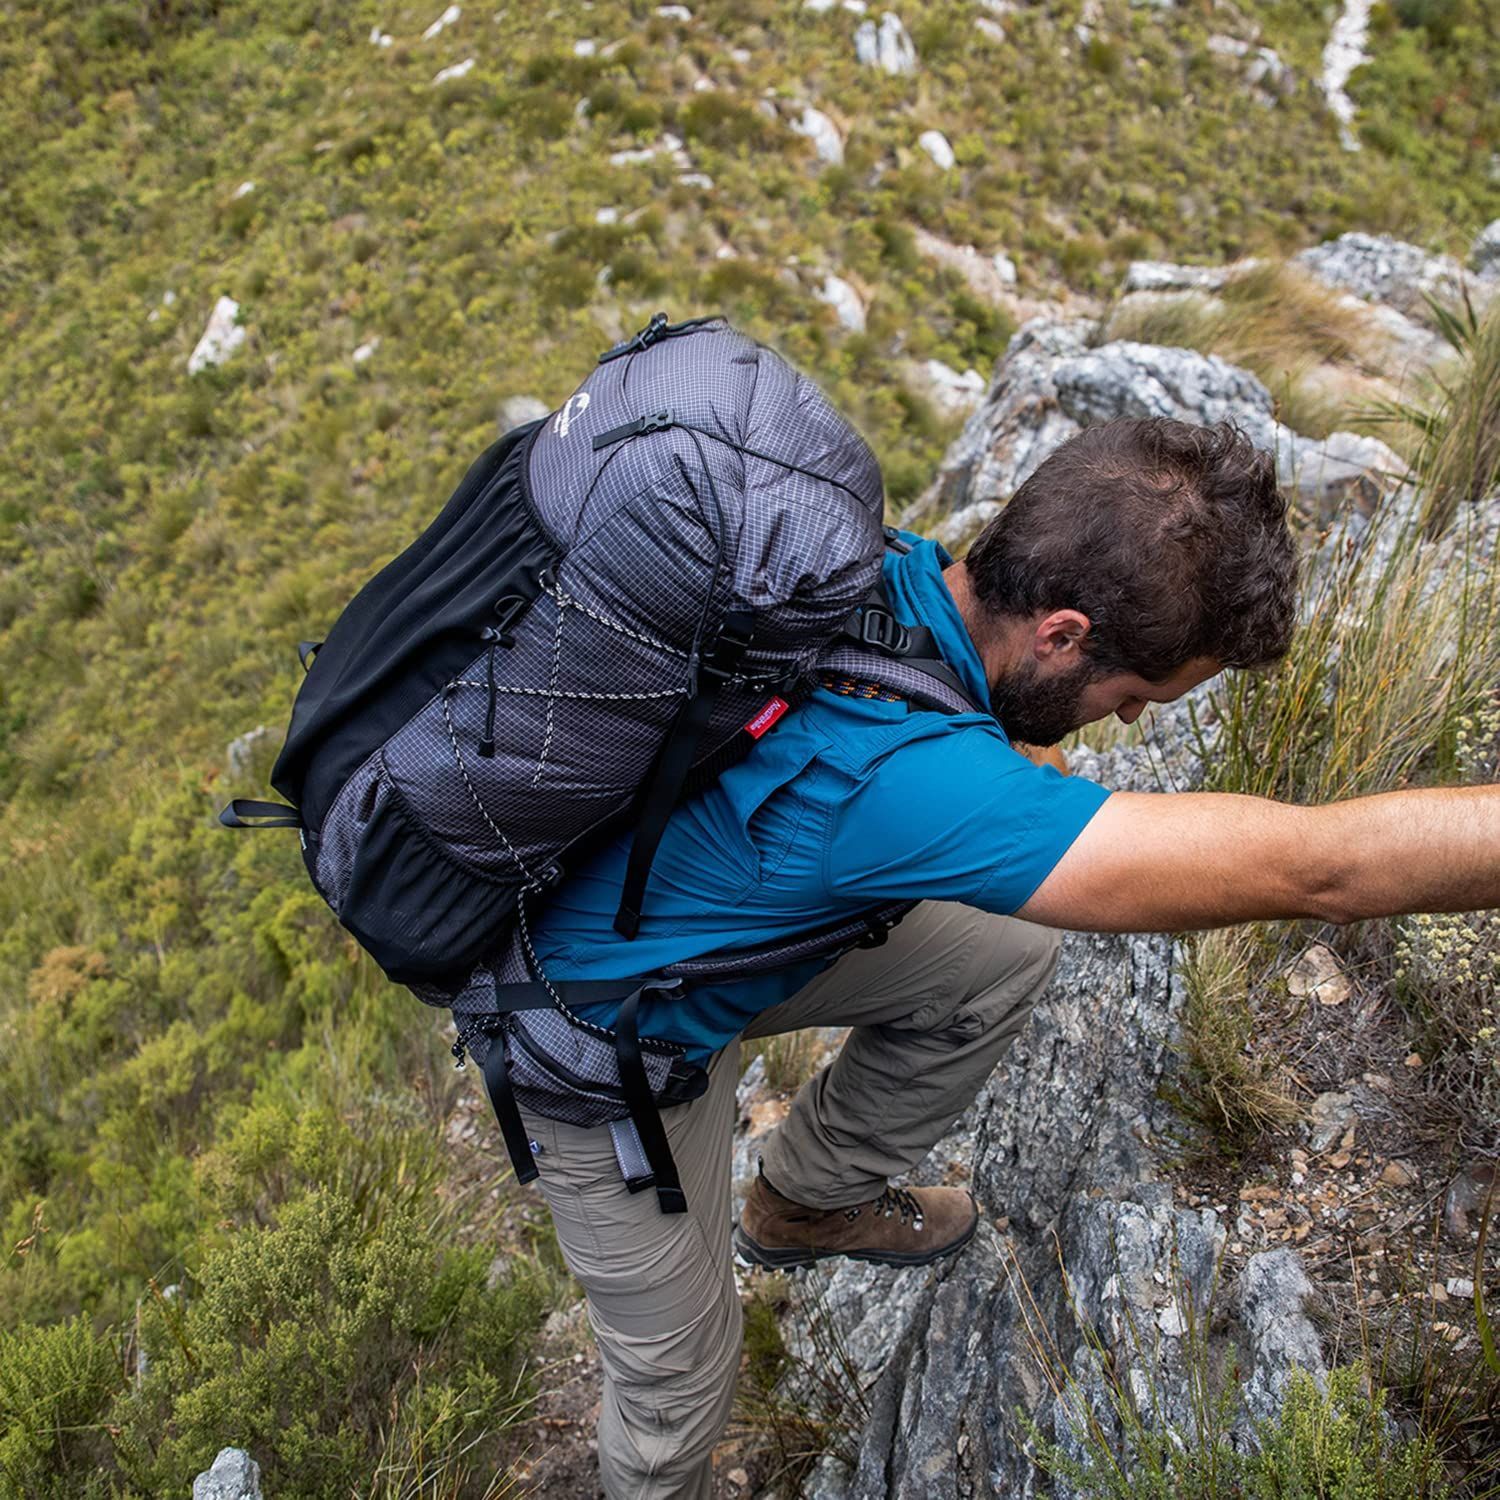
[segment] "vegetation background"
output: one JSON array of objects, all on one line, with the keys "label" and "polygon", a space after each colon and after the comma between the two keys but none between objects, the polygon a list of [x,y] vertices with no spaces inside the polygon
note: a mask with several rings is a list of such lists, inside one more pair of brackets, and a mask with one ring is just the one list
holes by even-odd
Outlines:
[{"label": "vegetation background", "polygon": [[[694,0],[688,21],[623,1],[473,7],[426,39],[440,7],[305,0],[10,3],[0,8],[0,464],[0,1216],[0,1495],[180,1495],[226,1442],[251,1448],[275,1497],[494,1493],[504,1486],[505,1424],[525,1405],[534,1330],[569,1295],[546,1232],[504,1177],[453,1173],[449,1126],[469,1080],[451,1070],[445,1022],[385,985],[309,889],[292,839],[225,833],[213,813],[229,795],[259,795],[299,675],[293,643],[320,636],[364,578],[414,536],[494,434],[501,401],[520,393],[557,405],[604,346],[663,306],[677,316],[721,309],[809,370],[872,439],[897,508],[924,489],[957,423],[890,375],[896,361],[933,358],[988,374],[1013,329],[1010,317],[918,248],[920,232],[1012,255],[1038,301],[1109,292],[1133,257],[1208,260],[1288,251],[1358,227],[1459,251],[1499,211],[1500,39],[1488,0],[1402,0],[1375,6],[1369,63],[1353,77],[1363,151],[1343,151],[1315,79],[1334,8],[1295,0],[1240,0],[1234,12],[1294,69],[1295,86],[1270,109],[1206,42],[1226,18],[1209,0],[1139,8],[1107,0],[1082,40],[1076,0],[1043,0],[1005,16],[1002,39],[977,29],[982,3],[901,0],[921,63],[898,78],[855,63],[851,16],[786,0]],[[237,299],[245,343],[224,364],[188,375],[189,356],[219,296]],[[847,130],[843,164],[823,167],[790,123],[811,100]],[[848,333],[817,294],[834,271],[869,299],[866,331]],[[676,134],[692,162],[612,160]],[[916,144],[925,129],[945,131],[957,163],[942,171]],[[272,729],[232,771],[225,745],[261,724]]]}]

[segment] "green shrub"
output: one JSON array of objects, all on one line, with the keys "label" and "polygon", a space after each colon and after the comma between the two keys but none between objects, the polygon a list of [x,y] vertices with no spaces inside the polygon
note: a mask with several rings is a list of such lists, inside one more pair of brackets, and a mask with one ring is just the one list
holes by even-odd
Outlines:
[{"label": "green shrub", "polygon": [[368,1479],[399,1421],[426,1434],[428,1472],[411,1477],[414,1493],[464,1460],[454,1495],[482,1494],[483,1458],[495,1454],[493,1439],[516,1414],[523,1396],[529,1342],[547,1306],[549,1283],[538,1267],[518,1264],[491,1289],[485,1285],[488,1251],[447,1249],[427,1216],[408,1210],[391,1214],[372,1232],[351,1200],[320,1190],[287,1208],[276,1225],[247,1232],[208,1258],[186,1291],[186,1304],[155,1298],[142,1322],[148,1373],[115,1407],[112,1420],[122,1428],[121,1465],[131,1480],[152,1493],[180,1492],[228,1441],[248,1448],[260,1463],[268,1492],[319,1500],[368,1492]]},{"label": "green shrub", "polygon": [[109,1340],[96,1338],[86,1317],[76,1317],[48,1327],[24,1327],[0,1336],[0,1493],[37,1500],[106,1493],[96,1485],[94,1471],[109,1460],[113,1448],[104,1423],[109,1403],[124,1384],[119,1350]]}]

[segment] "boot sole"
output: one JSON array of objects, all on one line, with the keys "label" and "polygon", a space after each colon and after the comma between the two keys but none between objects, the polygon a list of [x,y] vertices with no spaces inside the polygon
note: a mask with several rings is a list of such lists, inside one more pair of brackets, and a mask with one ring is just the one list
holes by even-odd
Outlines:
[{"label": "boot sole", "polygon": [[737,1224],[734,1229],[732,1239],[734,1251],[741,1260],[767,1269],[780,1270],[811,1266],[823,1259],[844,1258],[877,1264],[907,1267],[928,1264],[958,1251],[971,1241],[977,1229],[978,1217],[961,1237],[934,1250],[923,1253],[822,1250],[801,1247],[769,1248],[759,1245]]}]

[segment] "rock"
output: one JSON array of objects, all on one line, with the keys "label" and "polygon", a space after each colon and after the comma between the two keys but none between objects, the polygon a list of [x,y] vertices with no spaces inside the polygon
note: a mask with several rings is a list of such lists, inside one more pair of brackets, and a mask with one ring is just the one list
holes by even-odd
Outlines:
[{"label": "rock", "polygon": [[714,187],[714,180],[708,175],[701,172],[687,172],[679,175],[678,180],[682,185],[707,191]]},{"label": "rock", "polygon": [[617,223],[620,217],[620,209],[616,206],[604,206],[595,211],[595,224],[602,226],[608,226]]},{"label": "rock", "polygon": [[1386,303],[1407,314],[1425,311],[1424,293],[1440,298],[1459,298],[1463,287],[1463,271],[1455,259],[1444,255],[1431,255],[1419,247],[1382,234],[1346,233],[1337,239],[1300,252],[1292,261],[1328,285],[1347,290],[1366,301]]},{"label": "rock", "polygon": [[1331,950],[1321,944],[1314,944],[1303,953],[1294,966],[1288,978],[1288,991],[1295,997],[1311,997],[1323,1006],[1336,1006],[1344,1004],[1349,998],[1350,986]]},{"label": "rock", "polygon": [[[1278,468],[1283,486],[1295,490],[1311,513],[1323,520],[1330,519],[1349,501],[1365,514],[1372,513],[1381,497],[1395,489],[1408,473],[1405,461],[1382,441],[1367,435],[1335,432],[1322,439],[1308,439],[1290,435],[1290,446]],[[1321,1003],[1336,1004],[1340,1001],[1324,999]]]},{"label": "rock", "polygon": [[1473,1280],[1468,1278],[1452,1277],[1446,1283],[1446,1291],[1452,1297],[1463,1299],[1469,1299],[1474,1296],[1475,1284]]},{"label": "rock", "polygon": [[692,20],[692,12],[686,6],[679,4],[667,4],[657,6],[655,13],[660,18],[686,23]]},{"label": "rock", "polygon": [[1495,219],[1477,235],[1470,250],[1469,263],[1474,272],[1482,277],[1500,277],[1500,219]]},{"label": "rock", "polygon": [[476,58],[470,57],[459,63],[442,69],[433,77],[432,82],[434,86],[465,77],[476,66]]},{"label": "rock", "polygon": [[811,142],[819,161],[827,165],[842,165],[844,158],[844,145],[842,135],[832,119],[820,110],[809,105],[804,108],[799,119],[791,125],[791,129]]},{"label": "rock", "polygon": [[381,339],[378,335],[366,342],[361,344],[353,351],[352,361],[356,366],[365,362],[380,348]]},{"label": "rock", "polygon": [[920,135],[918,144],[941,170],[951,170],[956,164],[956,158],[951,145],[943,133],[936,130],[927,130]]},{"label": "rock", "polygon": [[835,8],[838,0],[803,0],[803,9],[818,14],[826,13]]},{"label": "rock", "polygon": [[1271,1420],[1280,1413],[1285,1389],[1294,1367],[1310,1371],[1321,1386],[1327,1373],[1317,1333],[1305,1310],[1315,1291],[1297,1252],[1285,1247],[1254,1254],[1247,1262],[1238,1287],[1239,1315],[1253,1350],[1249,1376],[1242,1387],[1243,1400],[1252,1418]]},{"label": "rock", "polygon": [[450,5],[443,12],[422,34],[422,40],[426,41],[431,40],[448,27],[454,24],[461,18],[462,12],[460,7],[456,5]]},{"label": "rock", "polygon": [[1354,131],[1355,106],[1345,89],[1350,76],[1366,59],[1365,46],[1372,0],[1343,0],[1343,8],[1333,27],[1322,54],[1320,83],[1330,110],[1338,123],[1341,145],[1348,151],[1359,151],[1360,143]]},{"label": "rock", "polygon": [[1400,1160],[1391,1160],[1381,1171],[1380,1180],[1383,1184],[1398,1188],[1407,1188],[1417,1185],[1420,1179],[1417,1171],[1410,1163]]},{"label": "rock", "polygon": [[226,767],[231,778],[248,774],[257,751],[271,736],[272,732],[268,726],[260,725],[254,729],[239,736],[230,742],[226,748]]},{"label": "rock", "polygon": [[1493,1212],[1500,1212],[1500,1187],[1497,1183],[1497,1163],[1476,1161],[1466,1166],[1453,1180],[1445,1197],[1444,1210],[1444,1223],[1448,1233],[1457,1239],[1468,1241],[1477,1231],[1487,1203],[1491,1203]]},{"label": "rock", "polygon": [[369,38],[370,43],[383,48],[387,48],[393,45],[394,38],[389,34],[381,31],[380,26],[374,26],[371,31]]},{"label": "rock", "polygon": [[962,275],[973,294],[985,300],[995,302],[1003,301],[1016,280],[1014,264],[1004,255],[984,256],[972,245],[959,245],[946,241],[919,226],[914,232],[914,244],[923,256]]},{"label": "rock", "polygon": [[1218,292],[1229,281],[1262,265],[1259,259],[1249,258],[1226,265],[1220,266],[1196,266],[1145,260],[1131,262],[1122,284],[1123,293],[1187,291]]},{"label": "rock", "polygon": [[187,366],[188,374],[195,374],[208,366],[221,364],[245,342],[246,329],[237,322],[240,305],[228,296],[219,296],[205,330],[191,354]]},{"label": "rock", "polygon": [[900,18],[888,11],[883,14],[878,26],[872,21],[864,21],[857,30],[855,38],[856,57],[861,64],[878,67],[890,75],[903,75],[915,73],[918,61],[915,47]]},{"label": "rock", "polygon": [[199,1474],[193,1481],[192,1500],[262,1500],[259,1465],[243,1449],[227,1447],[220,1450],[210,1469]]},{"label": "rock", "polygon": [[826,276],[822,286],[816,294],[819,299],[833,308],[840,324],[849,332],[864,333],[866,326],[865,307],[862,298],[850,283],[831,273]]},{"label": "rock", "polygon": [[1273,49],[1262,46],[1253,49],[1244,75],[1252,87],[1258,89],[1268,102],[1290,95],[1296,88],[1296,74]]},{"label": "rock", "polygon": [[948,415],[966,415],[977,407],[984,398],[986,384],[982,376],[970,367],[961,374],[939,360],[929,359],[919,368],[923,377],[920,387],[939,409]]},{"label": "rock", "polygon": [[233,195],[236,200],[244,197],[255,191],[256,183],[252,180],[246,180],[239,185]]},{"label": "rock", "polygon": [[598,43],[596,39],[579,39],[573,43],[573,56],[581,58],[593,57],[598,51]]},{"label": "rock", "polygon": [[1346,1093],[1326,1092],[1317,1096],[1310,1107],[1306,1129],[1310,1149],[1314,1153],[1321,1153],[1329,1150],[1351,1129],[1356,1127],[1358,1122],[1352,1095]]},{"label": "rock", "polygon": [[528,395],[514,395],[505,399],[499,408],[497,427],[501,435],[527,423],[543,419],[550,414],[550,408],[541,399]]},{"label": "rock", "polygon": [[976,31],[990,41],[1003,44],[1008,40],[1007,36],[1001,24],[986,17],[978,17],[973,23]]}]

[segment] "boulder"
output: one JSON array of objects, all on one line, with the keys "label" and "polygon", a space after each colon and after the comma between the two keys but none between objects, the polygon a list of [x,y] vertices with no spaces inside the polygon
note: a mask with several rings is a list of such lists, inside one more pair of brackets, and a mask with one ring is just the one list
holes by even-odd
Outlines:
[{"label": "boulder", "polygon": [[914,232],[914,243],[922,256],[961,274],[974,294],[984,300],[995,302],[1003,301],[1015,285],[1017,278],[1015,263],[1005,254],[984,255],[975,246],[954,244],[918,227]]},{"label": "boulder", "polygon": [[230,778],[242,776],[249,772],[260,748],[269,742],[273,733],[268,726],[261,725],[235,738],[226,747],[226,765]]},{"label": "boulder", "polygon": [[448,27],[454,24],[461,18],[462,12],[460,7],[456,5],[449,5],[435,21],[428,26],[422,34],[422,41],[431,40]]},{"label": "boulder", "polygon": [[441,69],[432,79],[432,85],[438,86],[447,82],[463,78],[477,65],[475,57],[469,57],[458,63]]},{"label": "boulder", "polygon": [[1161,415],[1199,422],[1234,419],[1262,446],[1275,447],[1277,432],[1269,391],[1253,376],[1215,356],[1124,341],[1089,347],[1096,326],[1089,320],[1041,319],[1029,321],[1013,338],[983,401],[945,457],[934,485],[917,505],[921,511],[949,516],[972,507],[1002,504],[1056,447],[1092,423],[1126,415]]},{"label": "boulder", "polygon": [[[1275,458],[1279,482],[1310,512],[1325,518],[1350,501],[1365,512],[1401,481],[1406,466],[1391,449],[1377,439],[1345,432],[1312,440],[1276,421],[1270,393],[1257,377],[1215,355],[1121,339],[1093,346],[1097,325],[1091,321],[1038,318],[1024,325],[1011,341],[983,400],[945,456],[934,483],[908,512],[907,520],[924,517],[945,546],[963,545],[1057,446],[1092,424],[1123,416],[1163,416],[1201,424],[1230,420]],[[1153,271],[1140,279],[1167,280]],[[1160,267],[1163,273],[1192,268]]]},{"label": "boulder", "polygon": [[528,395],[512,395],[504,400],[499,408],[497,425],[500,435],[533,421],[544,419],[551,410],[541,399]]},{"label": "boulder", "polygon": [[956,156],[950,143],[942,131],[928,129],[919,136],[918,145],[941,170],[948,170],[956,166]]},{"label": "boulder", "polygon": [[1490,222],[1476,237],[1470,250],[1469,265],[1476,274],[1485,278],[1500,278],[1500,218]]},{"label": "boulder", "polygon": [[976,370],[969,368],[960,373],[938,359],[928,359],[914,372],[913,387],[928,398],[943,414],[951,416],[967,416],[983,401],[986,388],[986,381]]},{"label": "boulder", "polygon": [[803,110],[799,119],[791,125],[791,129],[811,142],[819,161],[826,165],[842,165],[844,158],[844,144],[842,135],[832,118],[808,104]]},{"label": "boulder", "polygon": [[259,1465],[243,1449],[226,1447],[220,1450],[210,1469],[201,1473],[193,1480],[192,1500],[262,1500]]},{"label": "boulder", "polygon": [[1463,270],[1453,257],[1433,254],[1387,235],[1349,233],[1299,253],[1292,260],[1316,278],[1370,302],[1385,303],[1407,314],[1425,312],[1424,294],[1443,299],[1457,299],[1461,294],[1464,282]]},{"label": "boulder", "polygon": [[815,295],[822,301],[833,308],[840,324],[849,332],[861,333],[865,331],[866,317],[864,302],[857,290],[846,280],[830,273],[825,278],[821,287]]},{"label": "boulder", "polygon": [[239,304],[228,296],[219,296],[204,331],[188,360],[188,374],[195,374],[208,366],[221,364],[245,342],[246,329],[237,322],[240,309]]},{"label": "boulder", "polygon": [[899,16],[887,11],[882,16],[878,25],[873,21],[865,21],[858,28],[855,38],[856,57],[862,65],[877,67],[890,75],[906,75],[916,72],[918,61],[915,47]]}]

